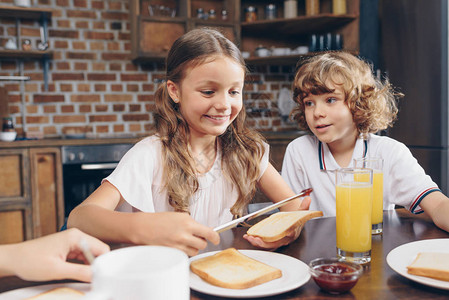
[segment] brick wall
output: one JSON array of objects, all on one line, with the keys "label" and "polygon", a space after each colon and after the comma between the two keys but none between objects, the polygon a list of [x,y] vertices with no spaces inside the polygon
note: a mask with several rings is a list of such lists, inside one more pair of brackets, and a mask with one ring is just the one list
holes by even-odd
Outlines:
[{"label": "brick wall", "polygon": [[[130,59],[130,31],[128,9],[128,0],[32,0],[33,6],[55,9],[48,29],[50,49],[54,51],[54,56],[50,63],[48,92],[44,87],[42,62],[32,60],[23,62],[24,75],[32,78],[22,85],[17,82],[0,82],[8,91],[10,114],[13,118],[18,132],[22,133],[22,111],[25,116],[26,132],[41,131],[47,137],[56,137],[68,134],[87,133],[94,136],[143,135],[149,131],[153,123],[152,110],[154,106],[154,93],[164,71],[163,65],[154,63],[142,65],[134,64]],[[277,106],[277,98],[281,87],[291,88],[292,67],[270,66],[253,66],[244,92],[244,103],[248,112],[250,125],[262,131],[276,131],[295,130],[296,126],[280,118]],[[21,35],[23,39],[30,39],[34,49],[40,39],[39,24],[33,21],[23,21],[21,27]],[[0,46],[3,47],[9,37],[16,37],[15,20],[2,18],[0,22]],[[14,61],[0,61],[0,76],[19,75],[19,62]],[[2,5],[13,4],[13,0],[1,0]],[[23,90],[24,108],[21,90]]]}]

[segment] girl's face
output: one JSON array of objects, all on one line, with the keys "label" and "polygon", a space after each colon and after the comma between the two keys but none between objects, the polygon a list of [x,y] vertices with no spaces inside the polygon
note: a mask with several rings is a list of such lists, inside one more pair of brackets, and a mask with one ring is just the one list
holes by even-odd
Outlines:
[{"label": "girl's face", "polygon": [[244,82],[244,70],[241,65],[230,58],[223,56],[218,56],[213,60],[187,69],[184,78],[179,86],[170,81],[166,82],[171,97],[180,104],[180,111],[188,124],[192,137],[217,136],[222,134],[238,115],[242,108],[242,94]]},{"label": "girl's face", "polygon": [[303,101],[305,106],[305,115],[307,124],[314,135],[321,141],[327,144],[331,150],[341,145],[348,145],[348,143],[354,143],[357,136],[357,129],[351,112],[345,101],[345,96],[344,91],[341,85],[337,85],[331,82],[327,82],[325,85],[335,92],[318,95],[309,94]]}]

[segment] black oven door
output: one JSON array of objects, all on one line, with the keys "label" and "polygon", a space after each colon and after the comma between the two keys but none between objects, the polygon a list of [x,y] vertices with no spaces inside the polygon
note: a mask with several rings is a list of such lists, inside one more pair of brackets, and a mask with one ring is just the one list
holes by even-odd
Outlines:
[{"label": "black oven door", "polygon": [[63,165],[64,203],[65,201],[65,218],[67,218],[70,212],[98,188],[102,180],[110,174],[114,170],[117,165],[116,161],[109,163],[76,164]]}]

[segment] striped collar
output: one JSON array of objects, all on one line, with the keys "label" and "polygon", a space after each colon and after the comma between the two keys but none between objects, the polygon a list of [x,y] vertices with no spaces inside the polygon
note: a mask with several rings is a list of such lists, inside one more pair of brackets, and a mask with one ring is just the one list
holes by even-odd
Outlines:
[{"label": "striped collar", "polygon": [[[318,140],[318,154],[319,166],[320,170],[335,170],[340,168],[340,167],[335,160],[327,145]],[[368,141],[361,138],[359,138],[356,142],[354,149],[353,156],[351,161],[355,158],[366,157],[368,150]]]}]

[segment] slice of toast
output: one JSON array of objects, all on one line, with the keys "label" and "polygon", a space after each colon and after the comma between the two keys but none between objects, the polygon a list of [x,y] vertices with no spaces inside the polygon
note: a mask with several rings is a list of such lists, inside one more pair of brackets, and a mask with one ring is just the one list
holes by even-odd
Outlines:
[{"label": "slice of toast", "polygon": [[259,237],[266,242],[272,242],[277,241],[288,235],[299,227],[301,227],[309,220],[313,218],[323,216],[323,212],[319,211],[301,210],[303,211],[280,212],[273,214],[252,226],[247,232],[248,235]]},{"label": "slice of toast", "polygon": [[213,285],[225,288],[236,289],[246,289],[272,280],[282,276],[282,271],[278,269],[244,255],[232,247],[212,255],[193,261],[190,265],[191,270],[205,281]]},{"label": "slice of toast", "polygon": [[428,277],[440,280],[449,281],[449,253],[437,253],[423,252],[418,254],[414,261],[407,268],[409,274]]},{"label": "slice of toast", "polygon": [[65,287],[58,287],[60,288],[55,288],[41,293],[37,295],[30,298],[26,298],[25,300],[76,300],[81,299],[84,295],[84,293],[80,291],[71,288]]}]

